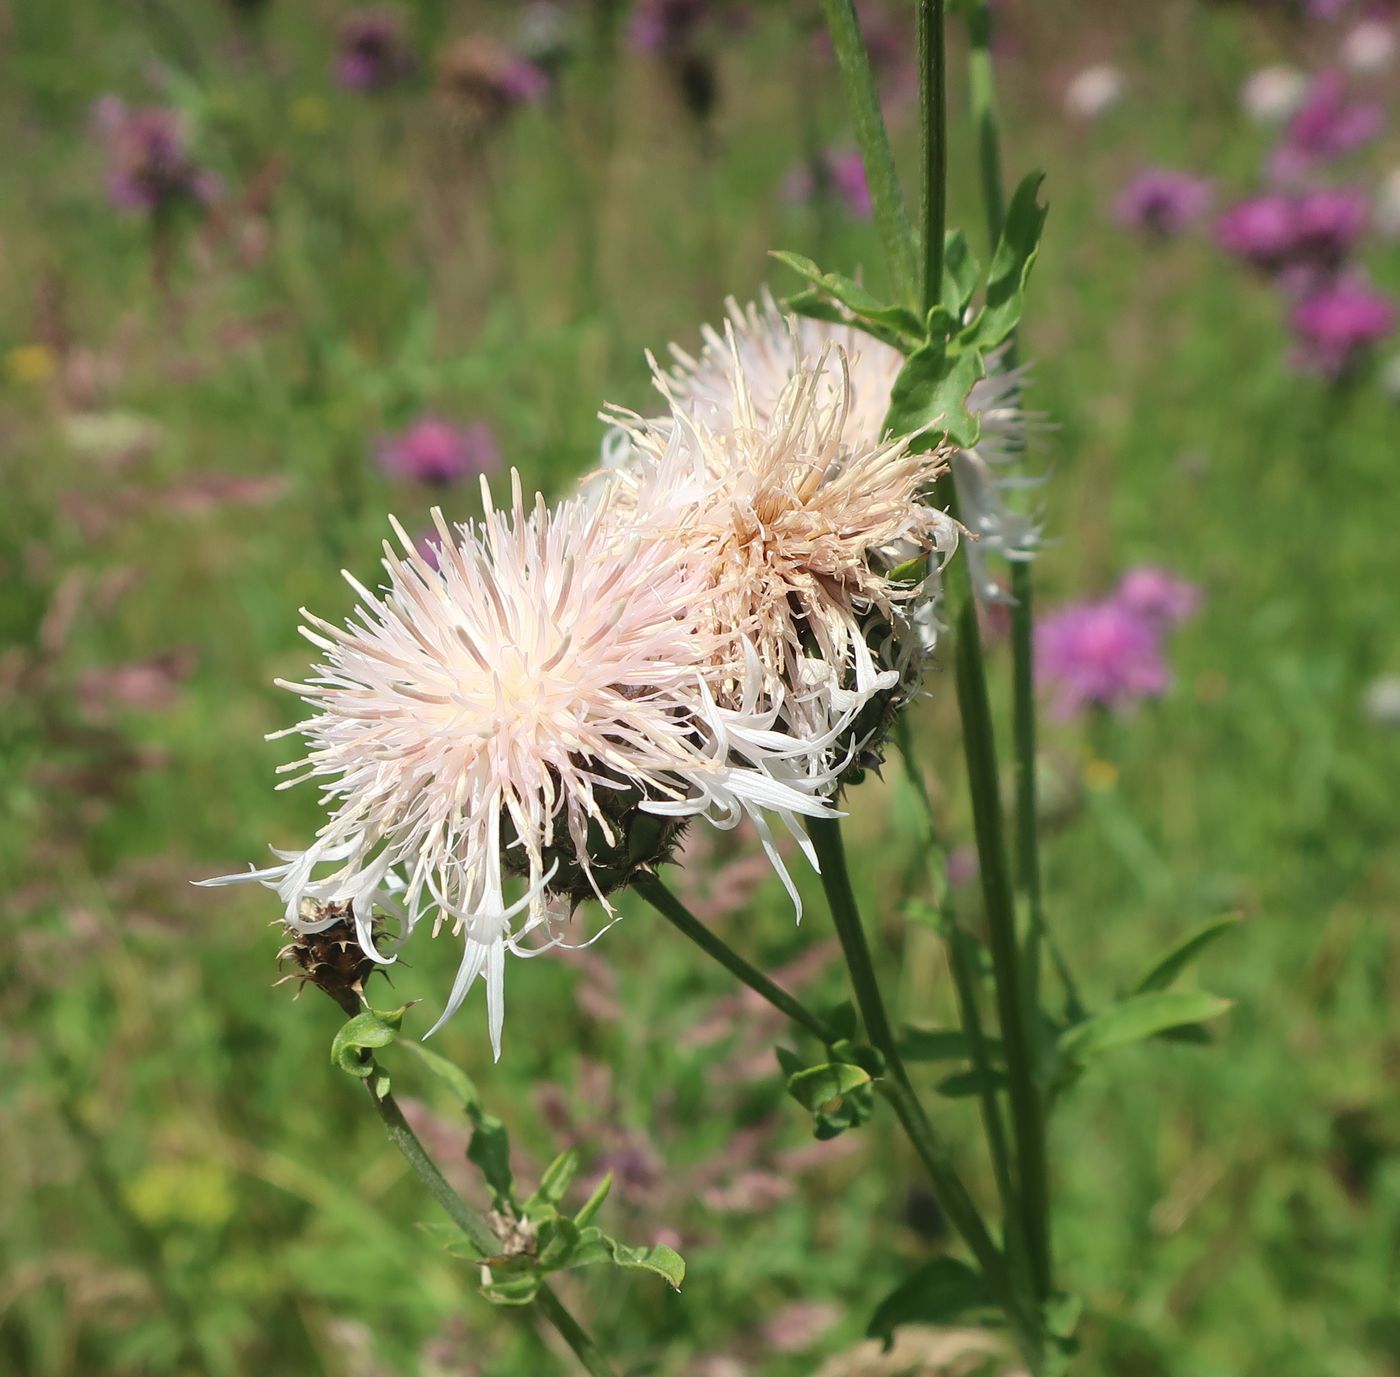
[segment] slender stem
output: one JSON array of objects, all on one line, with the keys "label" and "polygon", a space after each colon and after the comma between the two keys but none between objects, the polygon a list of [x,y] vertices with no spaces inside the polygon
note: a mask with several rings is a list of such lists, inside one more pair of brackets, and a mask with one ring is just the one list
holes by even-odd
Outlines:
[{"label": "slender stem", "polygon": [[[376,1090],[377,1073],[371,1073],[365,1082],[369,1096],[391,1140],[415,1171],[430,1194],[475,1247],[487,1257],[500,1251],[500,1241],[482,1218],[466,1204],[447,1181],[406,1120],[391,1092]],[[539,1312],[554,1326],[590,1377],[617,1377],[613,1369],[591,1338],[547,1285],[542,1283],[534,1303]]]},{"label": "slender stem", "polygon": [[944,14],[943,0],[919,0],[917,11],[917,38],[921,99],[922,194],[921,199],[923,264],[922,269],[922,305],[925,313],[940,301],[941,295],[946,207],[947,138]]},{"label": "slender stem", "polygon": [[1035,1052],[1022,989],[1014,903],[999,790],[993,727],[975,608],[965,563],[957,560],[949,568],[953,606],[958,608],[955,652],[957,688],[999,1019],[1006,1054],[1013,1135],[1015,1140],[1023,1223],[1038,1293],[1043,1298],[1049,1294],[1048,1178],[1043,1105],[1035,1079]]},{"label": "slender stem", "polygon": [[821,864],[822,880],[868,1038],[885,1059],[887,1073],[879,1087],[891,1103],[930,1176],[941,1208],[976,1258],[993,1293],[1005,1313],[1032,1371],[1038,1370],[1041,1349],[1037,1319],[1028,1314],[1015,1287],[1006,1260],[991,1237],[972,1198],[957,1173],[950,1152],[934,1130],[914,1092],[889,1021],[850,882],[838,819],[813,819],[807,826]]},{"label": "slender stem", "polygon": [[852,0],[822,0],[823,10],[868,183],[874,215],[888,269],[895,290],[906,300],[912,299],[917,286],[912,235],[871,67]]},{"label": "slender stem", "polygon": [[633,881],[633,887],[670,923],[754,991],[794,1022],[808,1030],[828,1046],[839,1040],[834,1030],[735,951],[690,912],[655,875],[643,875]]}]

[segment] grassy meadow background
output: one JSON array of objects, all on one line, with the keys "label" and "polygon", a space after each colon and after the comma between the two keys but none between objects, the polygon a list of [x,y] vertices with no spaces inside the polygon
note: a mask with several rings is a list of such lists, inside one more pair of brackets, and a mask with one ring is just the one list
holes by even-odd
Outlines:
[{"label": "grassy meadow background", "polygon": [[[414,81],[376,95],[339,89],[330,75],[341,3],[270,0],[255,26],[215,0],[6,0],[0,17],[0,877],[6,941],[0,971],[0,1372],[17,1376],[563,1374],[572,1366],[414,1227],[434,1212],[327,1051],[339,1018],[325,1000],[275,987],[276,901],[263,891],[190,888],[311,834],[315,791],[271,792],[298,704],[271,681],[303,672],[298,606],[338,619],[352,606],[341,567],[372,583],[389,510],[418,531],[433,500],[461,520],[480,511],[471,483],[436,494],[381,475],[375,442],[425,411],[492,425],[508,462],[552,496],[597,461],[601,403],[649,404],[644,349],[694,345],[726,295],[790,289],[766,251],[786,247],[880,282],[874,227],[837,204],[791,205],[783,181],[814,147],[850,144],[834,70],[813,37],[814,6],[751,3],[746,27],[707,38],[719,92],[707,122],[688,114],[664,63],[629,49],[619,6],[573,4],[578,50],[553,95],[482,132],[465,130],[434,93],[430,58]],[[1054,423],[1036,442],[1048,541],[1036,569],[1042,607],[1106,592],[1129,564],[1161,563],[1203,587],[1203,610],[1172,642],[1173,689],[1134,714],[1044,725],[1046,891],[1052,920],[1091,1004],[1126,986],[1173,936],[1227,911],[1245,921],[1207,957],[1201,980],[1238,1001],[1212,1048],[1153,1043],[1106,1063],[1068,1096],[1053,1126],[1058,1272],[1087,1301],[1080,1372],[1146,1377],[1391,1377],[1400,1371],[1400,733],[1366,709],[1370,686],[1400,672],[1397,409],[1376,374],[1336,387],[1290,370],[1279,302],[1199,231],[1161,242],[1113,223],[1114,197],[1141,165],[1162,161],[1215,177],[1220,205],[1255,188],[1269,138],[1239,113],[1240,82],[1266,63],[1325,66],[1343,30],[1272,4],[1151,4],[1007,3],[999,65],[1009,177],[1040,166],[1051,211],[1022,341],[1035,370],[1027,402]],[[890,1121],[817,1145],[774,1071],[775,1022],[640,906],[584,954],[512,964],[503,1060],[492,1065],[478,991],[439,1038],[509,1126],[527,1180],[566,1143],[619,1175],[604,1221],[627,1242],[671,1241],[690,1265],[681,1294],[630,1273],[571,1272],[560,1287],[626,1371],[668,1377],[888,1372],[852,1354],[874,1305],[912,1264],[950,1241]],[[894,763],[850,797],[851,851],[903,1021],[946,1022],[950,984],[937,938],[906,915],[925,884],[912,790]],[[841,998],[844,973],[818,890],[800,928],[745,834],[693,844],[675,883],[731,940],[819,1000]],[[180,222],[158,274],[147,220],[109,205],[91,108],[103,94],[183,108],[224,193],[209,213]],[[916,726],[927,777],[950,835],[969,839],[951,676],[935,669]],[[516,6],[421,0],[400,9],[420,54],[479,30],[514,39]],[[474,1199],[464,1125],[412,1065],[394,1065],[417,1124]],[[394,983],[420,1033],[451,980],[456,943],[416,941]],[[951,217],[983,241],[957,40]],[[1124,72],[1123,100],[1096,121],[1071,119],[1061,102],[1074,73],[1106,60]],[[1371,187],[1400,159],[1400,120],[1346,174]],[[938,1099],[934,1113],[976,1170],[971,1102]],[[1376,237],[1363,254],[1378,285],[1400,292],[1400,248]],[[892,112],[903,155],[912,154],[912,108]],[[1007,704],[1005,644],[992,651],[998,705]],[[906,1353],[907,1372],[945,1370]]]}]

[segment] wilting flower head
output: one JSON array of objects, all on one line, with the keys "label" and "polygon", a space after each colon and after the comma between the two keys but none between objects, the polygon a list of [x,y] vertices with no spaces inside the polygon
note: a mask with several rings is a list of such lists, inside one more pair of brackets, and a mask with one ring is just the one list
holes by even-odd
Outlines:
[{"label": "wilting flower head", "polygon": [[115,96],[101,98],[95,109],[95,125],[105,144],[108,157],[107,190],[112,204],[128,210],[154,211],[182,202],[204,206],[216,198],[221,187],[217,175],[196,165],[191,158],[185,121],[177,110],[157,108],[131,108]]},{"label": "wilting flower head", "polygon": [[339,28],[334,72],[338,83],[349,90],[376,91],[401,83],[411,75],[416,65],[399,17],[395,13],[384,10],[363,10],[347,16]]},{"label": "wilting flower head", "polygon": [[379,464],[386,474],[434,486],[446,486],[468,477],[496,472],[500,465],[500,454],[492,429],[482,421],[461,427],[436,416],[424,416],[401,432],[384,440],[378,450]]},{"label": "wilting flower head", "polygon": [[825,149],[818,156],[815,167],[810,163],[800,165],[788,174],[784,182],[785,199],[793,203],[808,203],[820,192],[830,191],[854,218],[869,219],[872,212],[872,202],[861,156],[857,151],[846,149]]},{"label": "wilting flower head", "polygon": [[489,37],[472,36],[457,41],[446,50],[438,63],[437,84],[440,99],[453,116],[463,118],[472,125],[496,124],[516,108],[542,99],[550,89],[550,79],[542,68],[509,51]]},{"label": "wilting flower head", "polygon": [[1166,237],[1181,234],[1209,209],[1214,187],[1210,180],[1177,170],[1157,167],[1146,169],[1133,178],[1122,191],[1116,203],[1116,218],[1120,224]]},{"label": "wilting flower head", "polygon": [[1339,71],[1325,71],[1315,78],[1305,101],[1289,120],[1280,146],[1273,160],[1274,172],[1281,177],[1293,177],[1315,165],[1349,153],[1371,141],[1379,134],[1384,121],[1383,110],[1379,102],[1353,100],[1348,93],[1345,78]]},{"label": "wilting flower head", "polygon": [[1352,372],[1372,348],[1393,331],[1397,320],[1396,303],[1360,281],[1344,280],[1325,285],[1302,299],[1293,308],[1289,322],[1297,343],[1295,360],[1303,369],[1336,379]]},{"label": "wilting flower head", "polygon": [[1292,67],[1277,65],[1258,70],[1246,80],[1241,90],[1241,104],[1247,114],[1259,125],[1278,125],[1296,112],[1307,96],[1307,80],[1303,73]]},{"label": "wilting flower head", "polygon": [[[899,350],[852,328],[783,314],[767,292],[758,303],[742,308],[731,299],[725,336],[707,326],[702,331],[703,347],[697,359],[672,345],[674,361],[666,386],[677,404],[718,430],[734,425],[735,371],[742,372],[749,403],[760,422],[770,421],[797,371],[823,359],[832,395],[849,388],[848,412],[841,432],[846,444],[874,449],[889,438],[884,424],[893,384],[905,361]],[[988,569],[988,555],[1016,561],[1032,558],[1037,536],[1035,522],[1011,510],[1004,496],[1009,489],[1026,486],[1029,480],[1009,471],[1023,454],[1033,421],[1020,408],[1020,392],[1025,370],[1004,370],[995,354],[988,359],[989,375],[973,386],[966,405],[981,416],[982,434],[975,449],[957,451],[950,456],[962,523],[978,538],[964,546],[979,599],[1001,601],[1006,595]]]},{"label": "wilting flower head", "polygon": [[1162,695],[1171,681],[1163,653],[1160,623],[1154,618],[1143,615],[1117,598],[1073,604],[1044,615],[1035,626],[1036,669],[1042,681],[1053,687],[1053,709],[1059,717],[1069,717],[1090,705],[1112,710],[1127,707],[1139,699]]},{"label": "wilting flower head", "polygon": [[1073,117],[1084,120],[1096,120],[1120,102],[1125,89],[1125,81],[1121,71],[1116,67],[1106,63],[1093,65],[1082,70],[1071,80],[1064,93],[1064,109]]},{"label": "wilting flower head", "polygon": [[[929,490],[946,463],[942,452],[912,451],[906,438],[883,441],[858,428],[843,349],[829,342],[815,358],[789,352],[789,374],[773,395],[761,393],[762,361],[753,385],[731,324],[727,384],[709,377],[703,383],[729,386],[723,406],[703,404],[682,375],[656,374],[671,414],[653,421],[618,412],[623,462],[604,478],[637,529],[688,549],[710,584],[705,610],[713,629],[742,628],[756,649],[759,695],[794,739],[845,752],[839,766],[874,763],[891,720],[917,680],[924,649],[914,618],[936,591],[938,568],[957,540],[955,523],[930,503]],[[746,702],[752,683],[721,680],[715,692],[721,703]],[[890,577],[896,564],[926,556],[927,572],[905,580]]]},{"label": "wilting flower head", "polygon": [[1180,578],[1163,567],[1146,565],[1132,568],[1124,574],[1114,598],[1118,603],[1137,615],[1162,627],[1174,626],[1190,618],[1198,610],[1202,594],[1198,586]]},{"label": "wilting flower head", "polygon": [[717,708],[703,682],[741,643],[699,624],[705,580],[682,548],[643,540],[619,524],[610,501],[526,510],[515,474],[511,512],[487,507],[483,522],[451,530],[435,512],[440,545],[434,568],[395,522],[401,550],[385,545],[386,588],[375,594],[348,576],[362,603],[343,629],[305,612],[304,636],[324,654],[305,684],[288,684],[314,711],[296,728],[309,747],[285,785],[316,778],[331,814],[306,851],[277,852],[280,864],[212,883],[255,880],[279,892],[289,926],[305,931],[304,899],[353,913],[361,947],[383,962],[372,927],[376,905],[399,919],[405,938],[427,912],[462,936],[465,950],[443,1019],[458,1009],[477,976],[485,976],[491,1040],[499,1055],[505,957],[539,928],[555,943],[554,928],[582,898],[604,897],[642,867],[665,857],[683,818],[704,814],[728,826],[746,811],[772,808],[782,819],[829,813],[814,781],[788,761],[799,751],[765,729],[769,720]]}]

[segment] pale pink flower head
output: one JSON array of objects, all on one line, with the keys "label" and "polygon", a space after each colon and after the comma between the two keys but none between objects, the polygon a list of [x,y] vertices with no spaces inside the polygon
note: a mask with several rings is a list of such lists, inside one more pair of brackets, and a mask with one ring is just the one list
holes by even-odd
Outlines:
[{"label": "pale pink flower head", "polygon": [[493,473],[500,468],[501,458],[495,435],[486,423],[479,421],[461,427],[438,416],[428,415],[420,418],[402,431],[388,437],[379,446],[377,456],[380,467],[387,475],[438,487],[448,486],[469,477]]},{"label": "pale pink flower head", "polygon": [[1307,77],[1295,68],[1275,64],[1256,71],[1245,81],[1240,94],[1241,103],[1247,115],[1258,125],[1274,126],[1282,123],[1295,113],[1307,97]]},{"label": "pale pink flower head", "polygon": [[1201,605],[1201,591],[1199,587],[1179,577],[1161,566],[1143,565],[1128,570],[1121,579],[1115,598],[1121,605],[1145,619],[1165,628],[1176,625],[1192,617]]},{"label": "pale pink flower head", "polygon": [[1110,64],[1102,63],[1084,68],[1075,75],[1065,89],[1063,99],[1064,110],[1073,117],[1086,122],[1099,119],[1120,102],[1126,89],[1126,82],[1120,69]]},{"label": "pale pink flower head", "polygon": [[1054,714],[1065,719],[1091,706],[1113,711],[1129,707],[1141,699],[1161,696],[1171,682],[1162,647],[1162,628],[1155,618],[1144,616],[1117,598],[1068,605],[1041,618],[1035,629],[1036,665],[1040,680],[1052,688]]},{"label": "pale pink flower head", "polygon": [[494,509],[483,479],[484,519],[453,531],[435,511],[439,548],[434,565],[395,522],[400,547],[383,546],[387,585],[375,593],[347,575],[361,605],[342,628],[305,612],[304,635],[323,655],[305,683],[286,685],[314,710],[295,728],[308,747],[285,786],[315,778],[330,815],[306,851],[277,852],[280,864],[213,883],[255,880],[279,892],[289,927],[309,931],[305,902],[351,910],[366,954],[386,962],[373,933],[376,906],[399,920],[401,942],[428,913],[461,935],[464,955],[440,1025],[484,976],[491,1041],[499,1056],[506,954],[537,951],[524,940],[533,933],[552,946],[573,907],[589,895],[603,901],[641,866],[664,859],[684,818],[704,814],[730,824],[749,809],[826,816],[830,810],[803,781],[786,784],[787,746],[708,698],[703,678],[726,658],[721,639],[697,620],[705,582],[681,548],[644,540],[620,526],[608,501],[526,509],[516,474],[510,511]]}]

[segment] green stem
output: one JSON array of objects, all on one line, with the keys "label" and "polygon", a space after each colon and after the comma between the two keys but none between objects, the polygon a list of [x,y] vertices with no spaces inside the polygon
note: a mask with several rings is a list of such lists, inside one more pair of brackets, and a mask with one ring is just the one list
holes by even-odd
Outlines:
[{"label": "green stem", "polygon": [[1048,1173],[1043,1104],[1035,1080],[1035,1054],[1023,993],[1012,887],[999,789],[994,735],[975,606],[964,560],[949,567],[950,603],[957,608],[955,653],[957,687],[999,1021],[1007,1059],[1009,1095],[1023,1224],[1037,1293],[1043,1300],[1049,1293]]},{"label": "green stem", "polygon": [[885,1059],[887,1075],[880,1080],[880,1088],[893,1107],[931,1179],[942,1210],[977,1259],[993,1295],[1005,1313],[1033,1373],[1038,1370],[1041,1350],[1037,1320],[1028,1314],[1015,1287],[1006,1260],[991,1237],[972,1198],[957,1173],[951,1154],[934,1130],[914,1092],[896,1042],[884,1004],[847,869],[838,819],[813,819],[807,826],[821,865],[821,877],[868,1038]]},{"label": "green stem", "polygon": [[669,890],[657,876],[645,874],[633,881],[633,886],[661,916],[784,1015],[813,1034],[828,1047],[838,1040],[834,1030],[735,951],[690,912]]},{"label": "green stem", "polygon": [[945,45],[943,0],[919,0],[917,11],[917,32],[921,101],[922,194],[921,199],[923,264],[922,283],[922,306],[925,313],[940,302],[941,294],[946,207],[946,173],[947,165]]},{"label": "green stem", "polygon": [[[500,1251],[500,1241],[482,1218],[466,1204],[447,1181],[406,1120],[391,1092],[377,1090],[378,1073],[372,1072],[365,1082],[369,1096],[391,1140],[417,1174],[429,1193],[479,1252],[488,1257]],[[541,1284],[534,1303],[539,1312],[554,1326],[590,1377],[616,1377],[613,1369],[591,1338],[546,1284]]]},{"label": "green stem", "polygon": [[871,196],[874,217],[893,286],[902,299],[911,300],[917,286],[911,230],[869,60],[852,0],[822,0],[824,14]]}]

